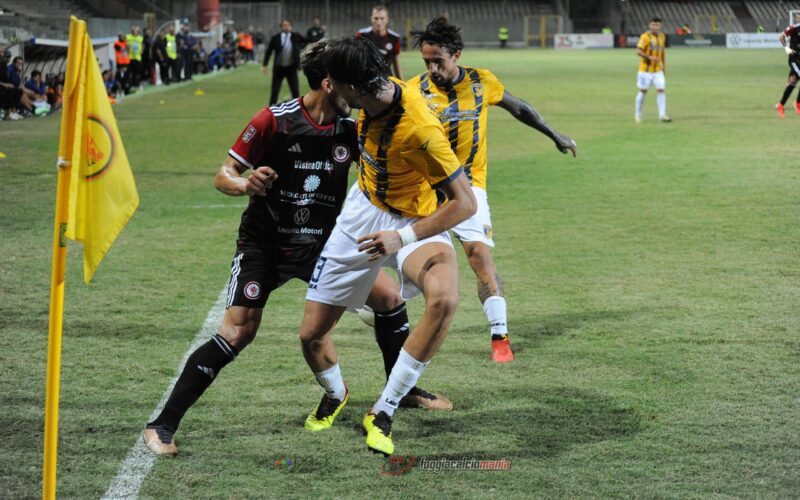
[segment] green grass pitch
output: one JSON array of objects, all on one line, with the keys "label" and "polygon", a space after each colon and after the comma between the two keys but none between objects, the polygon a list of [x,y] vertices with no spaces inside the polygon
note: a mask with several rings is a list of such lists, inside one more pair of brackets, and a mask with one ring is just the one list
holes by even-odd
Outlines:
[{"label": "green grass pitch", "polygon": [[[383,386],[382,362],[372,334],[354,315],[346,315],[334,333],[353,398],[331,431],[312,435],[301,428],[321,393],[301,356],[297,334],[303,308],[304,284],[293,281],[270,298],[259,337],[222,375],[186,417],[176,437],[182,453],[177,459],[159,459],[140,490],[142,498],[365,497],[726,497],[797,497],[800,490],[800,321],[800,175],[797,144],[800,117],[791,112],[781,121],[772,108],[785,84],[787,69],[782,51],[668,50],[668,108],[673,124],[658,123],[654,91],[647,96],[644,124],[633,123],[637,61],[633,52],[465,51],[462,64],[491,68],[514,94],[527,99],[560,131],[574,136],[580,148],[578,159],[560,155],[548,140],[496,108],[489,113],[489,192],[497,246],[493,252],[505,282],[512,339],[518,360],[501,367],[489,361],[489,337],[472,276],[461,254],[461,305],[445,344],[421,380],[421,386],[447,394],[456,405],[450,414],[400,410],[393,430],[398,455],[511,460],[510,471],[411,472],[398,477],[381,475],[383,460],[365,450],[359,422]],[[212,177],[238,133],[268,98],[268,81],[254,65],[198,83],[129,100],[114,108],[141,197],[141,206],[107,256],[89,287],[82,284],[79,246],[70,243],[64,325],[58,492],[65,498],[95,498],[104,494],[226,281],[243,200],[214,191]],[[58,116],[0,124],[0,248],[0,498],[40,496],[48,307]],[[407,77],[424,69],[416,52],[401,58]],[[411,302],[412,324],[422,310],[419,299]],[[294,466],[275,465],[290,458]]]}]

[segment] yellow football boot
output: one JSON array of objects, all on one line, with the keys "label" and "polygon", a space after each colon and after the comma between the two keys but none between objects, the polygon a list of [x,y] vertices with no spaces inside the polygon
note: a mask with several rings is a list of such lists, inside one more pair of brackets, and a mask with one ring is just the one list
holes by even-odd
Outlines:
[{"label": "yellow football boot", "polygon": [[316,432],[332,427],[335,419],[342,409],[347,403],[349,399],[349,390],[342,401],[329,397],[325,393],[320,402],[308,416],[304,425],[305,429]]},{"label": "yellow football boot", "polygon": [[380,453],[386,456],[392,456],[394,449],[391,432],[392,420],[385,412],[381,411],[377,415],[369,413],[365,416],[362,425],[367,434],[366,441],[367,447],[372,451],[376,453]]}]

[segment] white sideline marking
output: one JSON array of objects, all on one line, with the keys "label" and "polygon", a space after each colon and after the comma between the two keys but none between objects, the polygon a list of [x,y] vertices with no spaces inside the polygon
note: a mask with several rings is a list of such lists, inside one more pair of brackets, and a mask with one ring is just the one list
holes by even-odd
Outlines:
[{"label": "white sideline marking", "polygon": [[[139,491],[144,480],[151,470],[157,457],[148,450],[140,434],[102,499],[133,499],[138,498]],[[220,294],[214,304],[188,350],[187,350],[178,366],[175,377],[170,382],[159,403],[151,415],[148,421],[155,419],[163,408],[176,382],[178,377],[188,358],[198,347],[216,333],[222,321],[225,309],[227,286]]]}]

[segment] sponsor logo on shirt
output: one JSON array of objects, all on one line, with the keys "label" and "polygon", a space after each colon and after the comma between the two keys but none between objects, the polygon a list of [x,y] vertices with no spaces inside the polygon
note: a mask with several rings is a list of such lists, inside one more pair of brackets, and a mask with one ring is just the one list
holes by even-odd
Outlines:
[{"label": "sponsor logo on shirt", "polygon": [[309,161],[295,160],[294,165],[294,169],[301,170],[324,170],[329,172],[334,170],[333,166],[328,160],[322,161]]}]

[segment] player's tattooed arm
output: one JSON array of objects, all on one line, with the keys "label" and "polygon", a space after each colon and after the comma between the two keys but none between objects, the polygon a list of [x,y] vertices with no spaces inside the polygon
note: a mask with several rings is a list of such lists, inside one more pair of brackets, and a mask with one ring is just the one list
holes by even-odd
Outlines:
[{"label": "player's tattooed arm", "polygon": [[277,173],[269,167],[265,166],[259,167],[253,170],[248,178],[241,175],[249,168],[230,156],[225,161],[216,174],[214,182],[216,189],[225,194],[232,196],[254,195],[265,196],[266,190],[271,188],[272,184],[278,177]]},{"label": "player's tattooed arm", "polygon": [[571,151],[574,157],[577,153],[577,146],[574,140],[570,137],[559,133],[552,128],[536,110],[531,104],[523,100],[512,95],[507,91],[505,91],[502,100],[498,105],[510,113],[515,118],[519,121],[537,130],[553,140],[556,146],[561,152],[565,154]]}]

